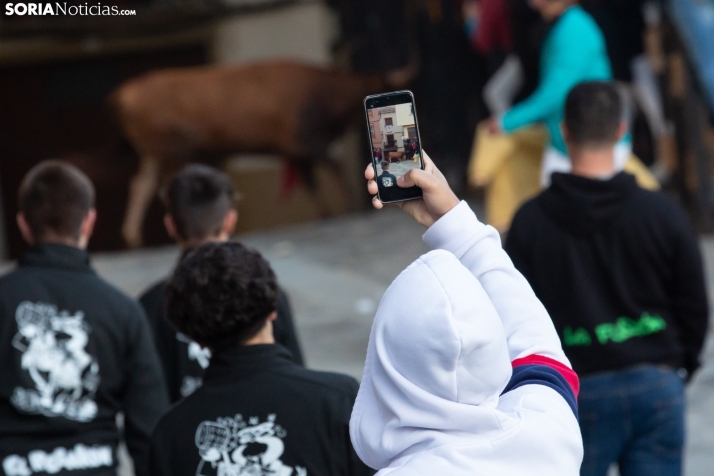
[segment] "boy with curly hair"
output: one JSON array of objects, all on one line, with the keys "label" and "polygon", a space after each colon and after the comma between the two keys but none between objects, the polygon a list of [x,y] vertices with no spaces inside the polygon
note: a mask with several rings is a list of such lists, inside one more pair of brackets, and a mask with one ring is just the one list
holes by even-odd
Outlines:
[{"label": "boy with curly hair", "polygon": [[162,418],[152,439],[151,466],[153,475],[268,474],[301,476],[340,475],[359,476],[372,473],[360,462],[350,444],[348,424],[358,385],[354,379],[343,375],[307,370],[294,362],[286,349],[276,344],[273,331],[279,293],[274,273],[262,256],[238,243],[221,243],[211,242],[194,249],[179,264],[167,285],[167,317],[176,329],[212,352],[213,356],[204,376],[204,385],[183,400]]}]

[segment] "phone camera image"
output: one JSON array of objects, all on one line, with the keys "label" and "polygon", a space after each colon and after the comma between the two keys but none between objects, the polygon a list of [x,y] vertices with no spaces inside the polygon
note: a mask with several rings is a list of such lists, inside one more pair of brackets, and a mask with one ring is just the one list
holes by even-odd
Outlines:
[{"label": "phone camera image", "polygon": [[369,108],[367,112],[370,125],[370,131],[373,153],[377,175],[377,181],[381,188],[386,189],[397,187],[397,179],[413,168],[421,168],[421,152],[414,111],[413,103],[409,102],[395,105]]}]

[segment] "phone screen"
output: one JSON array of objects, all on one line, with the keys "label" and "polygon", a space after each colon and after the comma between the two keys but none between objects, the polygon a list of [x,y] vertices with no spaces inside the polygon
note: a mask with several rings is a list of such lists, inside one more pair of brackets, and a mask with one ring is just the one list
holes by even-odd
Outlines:
[{"label": "phone screen", "polygon": [[374,165],[379,198],[384,203],[403,201],[422,197],[422,190],[418,187],[402,188],[397,185],[397,179],[413,168],[423,168],[421,144],[413,95],[410,91],[400,91],[398,92],[369,96],[365,100],[365,110],[367,118],[373,165]]}]

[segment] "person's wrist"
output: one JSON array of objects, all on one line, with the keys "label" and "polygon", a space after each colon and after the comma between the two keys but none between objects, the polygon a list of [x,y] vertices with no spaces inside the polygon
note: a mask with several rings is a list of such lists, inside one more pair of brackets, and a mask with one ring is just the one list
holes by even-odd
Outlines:
[{"label": "person's wrist", "polygon": [[422,219],[417,219],[418,222],[428,229],[457,206],[461,202],[453,195],[453,200],[449,199],[442,202],[444,203],[433,203],[429,206],[425,207],[425,214],[422,215]]},{"label": "person's wrist", "polygon": [[450,196],[444,202],[443,206],[439,206],[439,211],[433,215],[434,221],[435,222],[455,208],[461,201],[454,195]]}]

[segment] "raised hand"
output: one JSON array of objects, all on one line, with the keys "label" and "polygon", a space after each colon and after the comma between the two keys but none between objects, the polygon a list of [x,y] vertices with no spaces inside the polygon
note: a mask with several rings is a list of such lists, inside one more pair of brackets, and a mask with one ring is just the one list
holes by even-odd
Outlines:
[{"label": "raised hand", "polygon": [[[419,223],[428,228],[435,222],[458,204],[459,200],[450,188],[447,181],[427,154],[423,151],[424,169],[411,169],[404,175],[398,178],[397,185],[405,188],[417,185],[422,189],[423,199],[405,201],[395,203]],[[377,209],[381,209],[384,205],[377,196],[378,186],[375,180],[375,173],[374,168],[370,163],[365,170],[365,177],[368,181],[367,186],[368,191],[373,197],[372,204]]]}]

